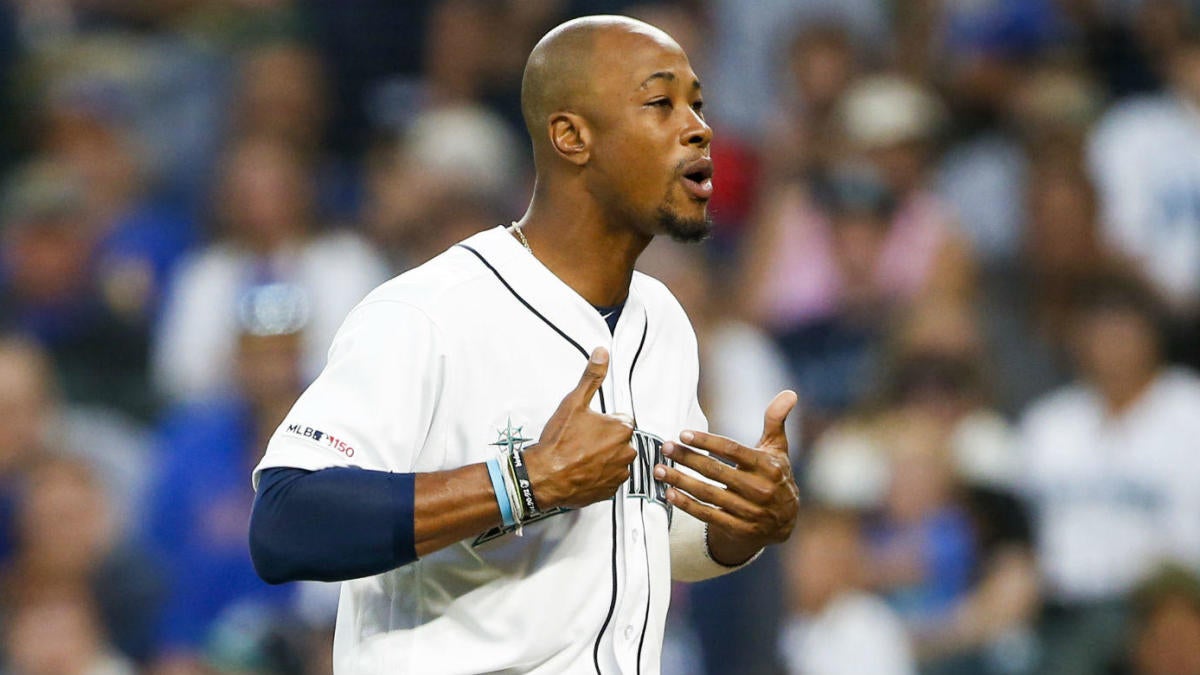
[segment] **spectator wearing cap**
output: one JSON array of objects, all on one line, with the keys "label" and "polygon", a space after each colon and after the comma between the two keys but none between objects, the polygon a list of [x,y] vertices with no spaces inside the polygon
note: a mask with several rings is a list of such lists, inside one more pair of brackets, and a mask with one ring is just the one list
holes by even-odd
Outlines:
[{"label": "spectator wearing cap", "polygon": [[311,175],[303,158],[290,146],[274,138],[254,137],[237,139],[226,156],[214,205],[223,229],[220,239],[186,259],[174,280],[154,342],[152,357],[153,381],[171,401],[198,400],[226,393],[234,388],[233,358],[238,340],[237,303],[245,290],[268,281],[288,282],[304,290],[310,304],[310,322],[303,336],[302,374],[307,382],[321,370],[332,337],[348,311],[372,288],[387,278],[387,269],[381,257],[365,240],[348,230],[319,230],[313,206]]},{"label": "spectator wearing cap", "polygon": [[520,145],[515,135],[495,113],[476,105],[456,105],[428,110],[411,119],[398,139],[383,144],[374,155],[367,178],[367,200],[363,211],[364,229],[385,254],[393,271],[400,271],[423,263],[452,245],[503,220],[505,213],[511,213],[509,202],[521,189]]},{"label": "spectator wearing cap", "polygon": [[[755,320],[781,338],[810,402],[833,412],[844,408],[859,397],[868,367],[864,354],[870,350],[889,312],[925,298],[936,297],[961,300],[970,294],[973,263],[962,239],[956,234],[948,212],[924,187],[925,154],[942,114],[937,100],[915,85],[891,75],[861,79],[843,96],[837,112],[845,137],[845,157],[823,176],[779,186],[764,198],[764,209],[743,259],[745,305]],[[814,377],[842,388],[812,383]],[[821,350],[834,350],[839,353],[821,356]],[[805,374],[815,361],[815,375]],[[857,315],[867,321],[844,321]]]},{"label": "spectator wearing cap", "polygon": [[267,618],[289,611],[297,586],[267,586],[257,577],[250,557],[247,530],[254,494],[245,474],[258,460],[266,439],[273,433],[303,389],[304,334],[311,316],[311,301],[304,287],[275,282],[253,287],[241,296],[234,316],[237,328],[233,358],[235,378],[232,391],[177,406],[166,415],[158,436],[163,461],[146,514],[146,538],[165,558],[173,585],[160,626],[156,651],[159,665],[185,673],[196,672],[217,625],[247,611]]},{"label": "spectator wearing cap", "polygon": [[1059,675],[1095,673],[1112,658],[1128,619],[1124,596],[1161,561],[1175,558],[1191,566],[1200,565],[1200,440],[1200,380],[1190,371],[1163,363],[1162,305],[1153,291],[1136,276],[1121,270],[1100,270],[1080,284],[1073,298],[1073,350],[1077,376],[1073,383],[1035,402],[1025,414],[1021,426],[1021,479],[1034,515],[1037,553],[1048,605],[1043,624],[1044,673]]}]

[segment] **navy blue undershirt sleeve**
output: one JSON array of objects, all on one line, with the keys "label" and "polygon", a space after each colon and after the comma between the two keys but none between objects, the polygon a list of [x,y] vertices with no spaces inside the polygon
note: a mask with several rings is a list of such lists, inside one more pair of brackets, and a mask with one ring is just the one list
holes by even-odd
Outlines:
[{"label": "navy blue undershirt sleeve", "polygon": [[414,474],[394,473],[340,467],[312,471],[290,468],[275,468],[262,471],[250,521],[250,552],[256,571],[264,581],[273,584],[302,580],[338,581],[367,577],[394,569],[416,560],[413,524],[414,502]]}]

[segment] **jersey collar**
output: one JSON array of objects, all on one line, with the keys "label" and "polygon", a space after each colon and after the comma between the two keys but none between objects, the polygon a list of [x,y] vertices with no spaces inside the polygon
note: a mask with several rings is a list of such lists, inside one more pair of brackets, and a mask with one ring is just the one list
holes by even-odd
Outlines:
[{"label": "jersey collar", "polygon": [[[598,345],[611,345],[613,338],[605,321],[592,305],[553,273],[517,241],[504,226],[498,226],[469,238],[461,243],[478,253],[512,289],[522,299],[589,351]],[[623,312],[631,317],[642,314],[637,293],[632,287]]]}]

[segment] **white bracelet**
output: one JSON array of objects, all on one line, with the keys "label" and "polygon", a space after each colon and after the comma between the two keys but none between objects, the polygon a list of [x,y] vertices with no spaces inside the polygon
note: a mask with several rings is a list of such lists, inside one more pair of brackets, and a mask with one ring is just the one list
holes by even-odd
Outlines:
[{"label": "white bracelet", "polygon": [[511,471],[511,466],[507,452],[501,452],[499,458],[505,490],[514,515],[516,527],[515,531],[518,536],[523,536],[523,530],[522,526],[529,514],[524,510],[524,506],[517,494],[516,480]]}]

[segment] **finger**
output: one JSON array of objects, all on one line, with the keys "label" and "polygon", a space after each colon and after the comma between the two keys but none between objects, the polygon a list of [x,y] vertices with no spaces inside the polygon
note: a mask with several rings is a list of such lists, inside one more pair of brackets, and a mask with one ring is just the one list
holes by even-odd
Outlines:
[{"label": "finger", "polygon": [[664,445],[664,455],[675,462],[691,469],[703,476],[735,491],[744,494],[747,488],[746,482],[747,476],[737,468],[712,457],[704,455],[680,444],[668,441]]},{"label": "finger", "polygon": [[746,519],[756,519],[761,517],[763,507],[754,504],[734,492],[701,480],[676,469],[659,464],[655,469],[655,475],[657,479],[682,490],[702,501]]},{"label": "finger", "polygon": [[726,459],[746,468],[751,468],[757,464],[755,455],[756,451],[726,437],[699,431],[684,430],[680,435],[680,439],[691,446],[705,450],[710,453]]},{"label": "finger", "polygon": [[592,399],[600,388],[606,376],[609,363],[609,353],[604,347],[597,347],[592,352],[579,382],[574,390],[568,395],[567,399],[578,408],[589,408]]},{"label": "finger", "polygon": [[799,397],[793,390],[784,390],[778,394],[767,407],[764,417],[764,424],[763,433],[758,445],[763,448],[768,447],[787,451],[788,445],[785,428],[786,419],[797,403]]},{"label": "finger", "polygon": [[748,526],[741,520],[722,510],[702,502],[680,490],[673,488],[668,488],[666,496],[669,503],[703,522],[719,526],[731,532],[744,532],[748,530]]}]

